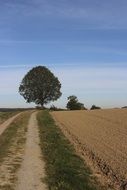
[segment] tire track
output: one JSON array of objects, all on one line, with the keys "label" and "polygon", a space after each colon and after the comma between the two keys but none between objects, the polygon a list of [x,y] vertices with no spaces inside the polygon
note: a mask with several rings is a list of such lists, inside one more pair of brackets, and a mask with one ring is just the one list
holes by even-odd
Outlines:
[{"label": "tire track", "polygon": [[22,113],[19,113],[14,116],[8,119],[3,123],[0,125],[0,136],[8,126]]},{"label": "tire track", "polygon": [[36,117],[37,112],[33,112],[29,121],[28,127],[26,144],[25,151],[22,164],[20,169],[18,173],[18,181],[15,190],[24,190],[22,189],[29,190],[46,190],[46,186],[43,182],[42,184],[42,178],[44,178],[45,177],[44,166],[45,165],[41,158],[41,150],[39,146],[39,135],[37,122]]}]

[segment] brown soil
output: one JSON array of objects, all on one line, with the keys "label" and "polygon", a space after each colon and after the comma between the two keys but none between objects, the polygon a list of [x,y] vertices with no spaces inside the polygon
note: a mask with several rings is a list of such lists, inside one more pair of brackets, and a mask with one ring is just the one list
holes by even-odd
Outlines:
[{"label": "brown soil", "polygon": [[102,182],[104,178],[109,186],[113,186],[117,189],[125,189],[127,182],[127,172],[126,168],[127,158],[127,109],[112,109],[110,110],[106,110],[86,111],[52,112],[52,115],[64,133],[70,140],[74,145],[77,151],[87,162],[91,167],[96,174]]},{"label": "brown soil", "polygon": [[31,118],[30,118],[28,127],[26,144],[25,151],[23,158],[23,161],[20,169],[18,173],[18,181],[15,189],[18,190],[46,190],[46,186],[43,182],[42,184],[42,177],[43,179],[45,175],[44,168],[44,163],[42,160],[41,151],[39,145],[39,135],[37,123],[36,116],[37,112],[33,112],[35,113],[32,113]]}]

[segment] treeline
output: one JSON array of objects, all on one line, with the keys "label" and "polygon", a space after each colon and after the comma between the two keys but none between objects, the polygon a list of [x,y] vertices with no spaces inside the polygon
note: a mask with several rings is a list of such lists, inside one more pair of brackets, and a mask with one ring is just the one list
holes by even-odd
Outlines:
[{"label": "treeline", "polygon": [[[68,108],[66,109],[73,110],[87,110],[87,109],[84,105],[83,103],[79,102],[77,97],[73,95],[68,97],[68,102],[66,107]],[[90,110],[101,109],[101,108],[95,105],[92,105],[91,109],[90,107]]]},{"label": "treeline", "polygon": [[[66,107],[68,110],[87,110],[87,109],[84,105],[83,103],[79,102],[77,97],[74,95],[69,96],[67,99],[68,101]],[[50,107],[50,110],[57,111],[66,110],[64,109],[58,108],[53,105]],[[95,105],[91,105],[93,106],[89,109],[91,110],[100,109],[102,108]]]},{"label": "treeline", "polygon": [[[49,109],[52,111],[56,111],[71,110],[88,110],[84,105],[83,103],[79,102],[77,97],[74,95],[72,95],[67,98],[68,101],[66,107],[68,109],[63,109],[55,107],[57,106],[52,105]],[[92,105],[90,109],[90,110],[94,110],[101,109],[101,107],[94,105]],[[123,106],[125,107],[120,107],[123,109],[127,109],[127,106]]]}]

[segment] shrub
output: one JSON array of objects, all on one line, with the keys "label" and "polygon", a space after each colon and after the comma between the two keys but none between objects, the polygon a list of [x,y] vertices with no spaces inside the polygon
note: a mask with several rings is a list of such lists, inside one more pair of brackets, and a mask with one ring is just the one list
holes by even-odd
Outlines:
[{"label": "shrub", "polygon": [[93,105],[92,106],[90,110],[101,109],[100,107]]},{"label": "shrub", "polygon": [[68,102],[66,107],[70,110],[80,110],[84,109],[84,104],[79,102],[78,101],[77,97],[73,95],[68,97]]}]

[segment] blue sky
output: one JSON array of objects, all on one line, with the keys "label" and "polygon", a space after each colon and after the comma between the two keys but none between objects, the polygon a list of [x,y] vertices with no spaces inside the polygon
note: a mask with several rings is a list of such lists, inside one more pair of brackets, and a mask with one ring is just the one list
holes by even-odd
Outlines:
[{"label": "blue sky", "polygon": [[62,84],[62,91],[63,95],[60,100],[54,103],[55,105],[63,107],[67,104],[67,96],[74,94],[77,95],[78,99],[85,104],[86,107],[90,107],[93,103],[99,105],[105,108],[110,107],[118,107],[127,105],[127,30],[127,0],[73,0],[57,0],[53,1],[49,0],[0,0],[0,107],[28,107],[33,105],[28,105],[18,93],[18,87],[21,80],[28,70],[37,65],[45,65],[55,73],[59,78]]}]

